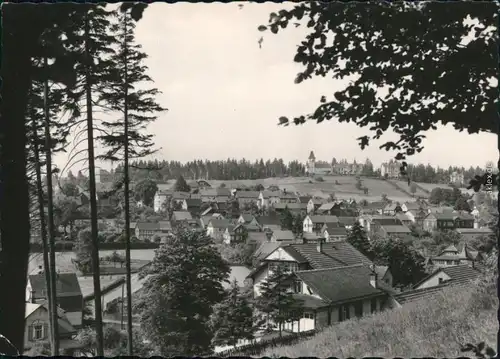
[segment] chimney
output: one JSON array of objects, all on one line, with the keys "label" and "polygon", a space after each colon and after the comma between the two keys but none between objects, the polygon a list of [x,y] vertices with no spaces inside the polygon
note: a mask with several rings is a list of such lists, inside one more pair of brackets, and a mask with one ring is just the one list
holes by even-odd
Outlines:
[{"label": "chimney", "polygon": [[375,266],[373,265],[370,266],[371,271],[370,276],[370,284],[375,288],[377,288],[378,287],[377,282],[377,274],[375,270]]},{"label": "chimney", "polygon": [[322,253],[323,249],[323,240],[324,239],[320,238],[317,241],[317,251],[318,253]]},{"label": "chimney", "polygon": [[286,196],[287,191],[285,187],[283,190],[283,191]]}]

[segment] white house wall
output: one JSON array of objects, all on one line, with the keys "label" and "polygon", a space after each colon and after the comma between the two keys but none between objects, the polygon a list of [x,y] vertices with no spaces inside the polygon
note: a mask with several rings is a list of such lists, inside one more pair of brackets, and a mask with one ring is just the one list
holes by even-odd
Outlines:
[{"label": "white house wall", "polygon": [[312,221],[308,215],[304,220],[303,225],[303,231],[309,233],[313,233],[313,225]]},{"label": "white house wall", "polygon": [[266,260],[277,261],[291,261],[296,262],[296,260],[291,256],[282,248],[278,248],[270,254],[265,258]]},{"label": "white house wall", "polygon": [[443,281],[451,279],[447,274],[441,271],[440,271],[430,278],[416,287],[414,288],[417,289],[428,288],[437,286],[441,283],[439,283],[439,279],[442,279]]}]

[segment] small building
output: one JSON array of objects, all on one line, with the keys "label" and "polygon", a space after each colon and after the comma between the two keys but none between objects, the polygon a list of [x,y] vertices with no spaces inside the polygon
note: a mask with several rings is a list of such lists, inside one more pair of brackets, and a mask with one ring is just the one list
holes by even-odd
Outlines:
[{"label": "small building", "polygon": [[402,212],[402,209],[400,205],[396,203],[392,203],[388,204],[383,208],[382,213],[383,215],[387,215],[392,216],[399,212]]},{"label": "small building", "polygon": [[475,220],[473,216],[469,214],[463,213],[459,213],[455,212],[430,213],[424,218],[423,222],[423,226],[424,230],[431,232],[437,229],[445,229],[468,228],[474,228],[474,224]]},{"label": "small building", "polygon": [[172,215],[171,221],[176,223],[183,222],[189,222],[193,220],[193,218],[190,212],[184,211],[174,211]]},{"label": "small building", "polygon": [[199,213],[202,203],[201,199],[199,199],[187,198],[182,201],[182,205],[181,208],[183,211],[187,211],[193,213]]},{"label": "small building", "polygon": [[335,226],[335,225],[340,226],[338,218],[336,216],[324,215],[309,215],[304,218],[303,224],[303,232],[320,234],[322,229],[323,225],[328,224]]},{"label": "small building", "polygon": [[413,289],[420,289],[434,287],[441,285],[446,282],[452,281],[456,283],[469,284],[480,276],[480,272],[475,268],[469,265],[457,265],[455,266],[439,268],[416,284]]},{"label": "small building", "polygon": [[324,224],[321,230],[321,232],[326,241],[327,242],[331,242],[335,241],[346,240],[348,235],[347,229],[344,227],[340,227],[334,224]]},{"label": "small building", "polygon": [[[67,318],[73,327],[78,328],[82,327],[83,313],[83,295],[77,277],[75,273],[57,273],[56,280],[56,288],[57,302],[60,308],[64,311]],[[29,275],[26,288],[26,302],[34,304],[43,304],[48,300],[46,283],[44,273]]]}]

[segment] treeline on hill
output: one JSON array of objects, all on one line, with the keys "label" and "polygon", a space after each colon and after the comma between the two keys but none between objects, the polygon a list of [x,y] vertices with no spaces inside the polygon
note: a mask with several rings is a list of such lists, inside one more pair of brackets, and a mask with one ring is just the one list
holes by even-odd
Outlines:
[{"label": "treeline on hill", "polygon": [[[187,179],[226,180],[253,179],[260,179],[274,177],[297,177],[306,175],[305,165],[296,160],[286,163],[281,159],[265,160],[261,159],[253,162],[245,159],[239,160],[231,159],[217,161],[197,160],[182,163],[178,161],[134,161],[130,170],[131,180],[136,181],[146,178],[154,179],[159,181],[173,179],[182,176]],[[407,171],[411,181],[427,183],[448,183],[450,179],[450,174],[456,171],[464,174],[464,182],[467,183],[476,175],[484,174],[485,170],[477,166],[468,168],[451,166],[447,169],[420,164],[409,164]],[[362,174],[368,176],[379,176],[381,172],[374,168],[370,160],[366,160]],[[120,164],[113,173],[123,173],[123,168]],[[331,163],[338,163],[334,157]],[[152,172],[151,168],[157,169]],[[316,163],[323,163],[321,160]]]}]

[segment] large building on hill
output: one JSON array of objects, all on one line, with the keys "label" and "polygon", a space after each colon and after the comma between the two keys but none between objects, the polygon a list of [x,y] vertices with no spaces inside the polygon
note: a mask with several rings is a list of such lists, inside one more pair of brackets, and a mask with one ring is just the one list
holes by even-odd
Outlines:
[{"label": "large building on hill", "polygon": [[311,176],[318,175],[324,175],[331,174],[332,172],[332,166],[328,164],[316,162],[316,158],[313,151],[311,151],[307,161],[306,167],[306,171],[307,175]]},{"label": "large building on hill", "polygon": [[340,161],[340,162],[333,164],[332,169],[333,172],[337,174],[344,175],[361,175],[364,166],[360,163],[357,163],[355,159],[353,163],[349,163],[345,160]]},{"label": "large building on hill", "polygon": [[381,175],[383,178],[386,177],[392,179],[399,178],[400,174],[400,169],[401,165],[397,162],[392,160],[388,161],[390,162],[382,163],[380,170]]}]

